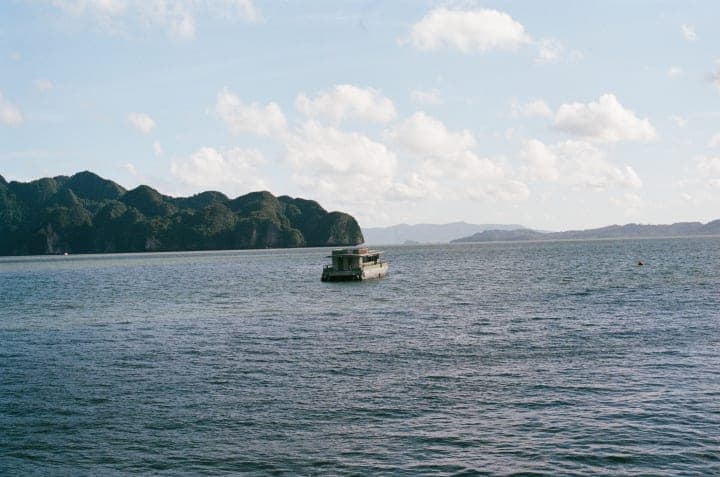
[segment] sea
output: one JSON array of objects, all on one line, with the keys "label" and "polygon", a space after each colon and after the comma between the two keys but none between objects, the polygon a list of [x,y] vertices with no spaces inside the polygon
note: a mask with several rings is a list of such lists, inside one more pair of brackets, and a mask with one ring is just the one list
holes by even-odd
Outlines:
[{"label": "sea", "polygon": [[386,475],[390,476],[551,475],[720,475],[720,238],[666,239],[384,246],[391,273],[382,280],[335,283],[319,281],[330,248],[0,258],[0,475]]}]

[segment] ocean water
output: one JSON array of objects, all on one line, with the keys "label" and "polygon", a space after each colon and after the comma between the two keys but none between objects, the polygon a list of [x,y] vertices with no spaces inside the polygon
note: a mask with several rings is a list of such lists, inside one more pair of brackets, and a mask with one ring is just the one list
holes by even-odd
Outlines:
[{"label": "ocean water", "polygon": [[386,247],[391,274],[383,280],[354,283],[324,283],[319,280],[327,249],[0,258],[0,475],[512,475],[720,475],[720,238],[665,239]]}]

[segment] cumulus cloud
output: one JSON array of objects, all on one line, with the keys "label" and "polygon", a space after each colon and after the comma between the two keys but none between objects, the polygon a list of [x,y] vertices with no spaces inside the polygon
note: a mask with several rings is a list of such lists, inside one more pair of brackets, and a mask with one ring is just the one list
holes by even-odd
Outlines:
[{"label": "cumulus cloud", "polygon": [[552,38],[546,38],[535,41],[535,44],[537,48],[537,54],[534,61],[538,64],[556,63],[562,61],[576,61],[580,60],[584,57],[583,53],[577,50],[572,50],[568,51],[560,40]]},{"label": "cumulus cloud", "polygon": [[307,121],[301,128],[298,134],[292,137],[287,144],[287,159],[292,165],[304,170],[313,171],[320,173],[327,171],[337,174],[352,176],[358,173],[366,173],[382,178],[388,178],[392,173],[396,165],[396,156],[385,145],[373,141],[366,136],[356,133],[347,133],[332,127],[325,127],[314,121]]},{"label": "cumulus cloud", "polygon": [[[417,112],[385,133],[385,138],[394,144],[404,153],[421,161],[419,167],[409,181],[397,186],[395,192],[402,192],[411,197],[414,190],[424,190],[445,198],[462,198],[476,200],[501,200],[506,201],[525,200],[529,194],[527,187],[519,181],[512,179],[507,169],[501,164],[491,159],[479,156],[474,150],[476,143],[474,136],[467,130],[452,131],[441,121],[422,112]],[[423,188],[418,188],[421,183]]]},{"label": "cumulus cloud", "polygon": [[430,11],[418,22],[412,26],[408,41],[416,48],[422,50],[437,50],[443,48],[448,48],[458,50],[464,53],[481,52],[498,49],[513,50],[532,41],[523,26],[506,13],[490,9],[477,9],[463,10],[441,7]]},{"label": "cumulus cloud", "polygon": [[410,200],[433,199],[441,199],[442,195],[441,188],[437,181],[416,171],[408,174],[403,178],[393,183],[387,193],[388,198],[394,200]]},{"label": "cumulus cloud", "polygon": [[[234,133],[247,132],[270,137],[285,146],[284,164],[293,183],[303,189],[311,190],[315,197],[328,203],[350,207],[379,208],[391,201],[429,198],[516,201],[529,197],[529,189],[501,162],[480,156],[473,150],[477,141],[468,130],[451,130],[441,121],[422,112],[416,113],[386,130],[383,137],[393,148],[362,133],[341,130],[337,125],[327,126],[314,116],[338,120],[354,117],[389,119],[391,109],[383,106],[383,97],[373,90],[359,90],[366,99],[360,102],[346,98],[356,98],[359,88],[345,90],[337,88],[314,98],[298,95],[297,108],[311,117],[295,127],[290,127],[280,109],[274,102],[267,105],[247,104],[226,90],[218,94],[215,110]],[[223,170],[209,167],[219,163],[218,155],[205,148],[187,161],[174,163],[173,175],[185,177],[187,183],[202,162],[204,169]],[[403,154],[401,162],[395,150]]]},{"label": "cumulus cloud", "polygon": [[632,188],[642,188],[642,181],[632,167],[628,165],[620,167],[613,164],[606,160],[603,153],[592,144],[581,141],[564,141],[555,146],[556,153],[566,162],[565,178],[572,184],[592,189],[603,190],[613,186]]},{"label": "cumulus cloud", "polygon": [[682,25],[681,26],[681,31],[684,38],[688,41],[695,41],[697,37],[694,25],[684,24]]},{"label": "cumulus cloud", "polygon": [[148,134],[155,128],[156,124],[154,120],[148,115],[143,113],[132,112],[128,114],[127,118],[131,125],[140,132],[144,134]]},{"label": "cumulus cloud", "polygon": [[387,132],[386,137],[397,144],[403,151],[416,156],[449,157],[456,157],[461,155],[476,144],[475,138],[470,131],[464,130],[457,132],[451,132],[441,121],[421,112],[417,112]]},{"label": "cumulus cloud", "polygon": [[466,195],[469,199],[481,201],[488,200],[498,200],[506,202],[520,202],[529,199],[530,192],[527,186],[524,182],[517,180],[510,179],[495,183],[486,183],[478,184],[477,187],[471,187],[466,190]]},{"label": "cumulus cloud", "polygon": [[161,156],[163,153],[163,149],[161,143],[158,141],[154,141],[152,147],[153,147],[153,151],[156,157],[157,156]]},{"label": "cumulus cloud", "polygon": [[218,115],[227,125],[234,134],[239,134],[245,132],[251,133],[261,136],[271,136],[284,135],[287,130],[287,120],[279,106],[273,102],[263,106],[256,103],[246,104],[236,95],[226,89],[217,94],[215,110]]},{"label": "cumulus cloud", "polygon": [[259,14],[251,0],[61,0],[50,0],[53,6],[75,17],[86,17],[95,23],[112,31],[117,30],[134,23],[149,27],[159,27],[164,29],[173,37],[187,40],[195,37],[196,29],[196,14],[206,12],[218,18],[229,20],[257,21]]},{"label": "cumulus cloud", "polygon": [[683,72],[682,68],[675,66],[673,66],[668,69],[668,75],[672,77],[675,77],[681,75]]},{"label": "cumulus cloud", "polygon": [[538,63],[550,63],[559,61],[563,57],[565,49],[563,44],[559,40],[553,39],[543,39],[538,42],[538,54],[535,60]]},{"label": "cumulus cloud", "polygon": [[265,162],[263,156],[258,150],[234,148],[224,151],[220,151],[210,147],[203,147],[187,158],[171,162],[171,173],[180,180],[188,184],[203,188],[229,188],[236,192],[242,192],[266,188],[266,184],[259,178],[257,167]]},{"label": "cumulus cloud", "polygon": [[383,198],[392,185],[397,163],[397,156],[383,144],[374,141],[364,135],[358,133],[341,131],[333,127],[325,127],[315,121],[307,121],[302,125],[297,133],[289,138],[286,144],[286,159],[295,173],[294,180],[302,187],[334,195],[336,200],[346,203],[375,203]]},{"label": "cumulus cloud", "polygon": [[531,117],[535,116],[546,117],[552,117],[553,113],[549,106],[542,100],[538,99],[525,103],[521,104],[514,100],[511,105],[511,115],[514,117]]},{"label": "cumulus cloud", "polygon": [[493,9],[471,8],[455,8],[439,7],[430,11],[419,21],[413,25],[408,36],[400,40],[404,43],[409,43],[417,49],[423,51],[432,51],[446,48],[460,51],[464,53],[482,53],[494,50],[516,50],[522,46],[531,45],[537,48],[536,64],[551,63],[566,59],[575,60],[583,57],[579,51],[573,50],[568,52],[560,40],[552,38],[534,40],[525,30],[524,26],[506,13]]},{"label": "cumulus cloud", "polygon": [[526,165],[523,170],[525,176],[531,179],[561,182],[581,189],[604,190],[612,187],[631,188],[642,188],[642,181],[632,167],[627,165],[621,167],[613,164],[606,159],[602,151],[589,142],[571,140],[549,146],[536,139],[532,139],[527,142],[520,156]]},{"label": "cumulus cloud", "polygon": [[392,101],[383,95],[377,90],[370,88],[362,88],[348,84],[336,85],[330,92],[322,92],[312,99],[302,93],[297,96],[295,103],[297,110],[308,116],[326,118],[337,122],[352,118],[378,122],[388,122],[396,118],[396,112]]},{"label": "cumulus cloud", "polygon": [[586,104],[580,103],[570,103],[561,105],[555,116],[555,128],[570,134],[578,136],[586,140],[597,142],[642,141],[649,141],[656,138],[656,131],[647,118],[639,119],[633,111],[624,107],[613,94],[604,94],[598,100]]},{"label": "cumulus cloud", "polygon": [[19,109],[3,96],[2,92],[0,92],[0,123],[13,126],[21,124],[24,120],[24,117],[22,113]]},{"label": "cumulus cloud", "polygon": [[426,104],[431,105],[435,105],[442,104],[443,101],[439,91],[437,90],[412,90],[411,93],[411,98],[414,103],[422,105]]},{"label": "cumulus cloud", "polygon": [[557,154],[551,150],[551,148],[540,141],[535,139],[529,139],[526,143],[524,148],[519,157],[524,161],[526,174],[536,179],[554,181],[559,180],[560,174],[558,167],[559,160]]}]

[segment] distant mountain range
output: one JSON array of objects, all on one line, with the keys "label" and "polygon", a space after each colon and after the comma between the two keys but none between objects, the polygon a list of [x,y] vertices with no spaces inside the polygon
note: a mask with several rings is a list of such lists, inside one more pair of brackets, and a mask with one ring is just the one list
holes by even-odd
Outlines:
[{"label": "distant mountain range", "polygon": [[455,222],[444,224],[421,224],[413,225],[403,224],[386,227],[371,227],[362,229],[366,244],[374,245],[382,245],[420,243],[447,243],[453,239],[487,230],[507,230],[526,229],[522,226],[515,224],[504,225],[500,224],[472,224],[464,222]]},{"label": "distant mountain range", "polygon": [[364,241],[361,230],[353,216],[340,212],[328,212],[315,201],[285,196],[276,197],[267,191],[254,192],[232,199],[219,192],[209,191],[189,197],[172,198],[144,185],[129,190],[86,170],[75,175],[39,179],[29,182],[8,182],[0,175],[0,255],[164,251],[355,245]]},{"label": "distant mountain range", "polygon": [[638,224],[614,225],[593,229],[543,233],[527,229],[505,230],[487,230],[467,236],[453,240],[452,243],[477,242],[541,240],[585,239],[634,238],[654,238],[684,236],[706,236],[720,235],[720,219],[704,224],[697,222],[683,222],[666,225],[652,225]]}]

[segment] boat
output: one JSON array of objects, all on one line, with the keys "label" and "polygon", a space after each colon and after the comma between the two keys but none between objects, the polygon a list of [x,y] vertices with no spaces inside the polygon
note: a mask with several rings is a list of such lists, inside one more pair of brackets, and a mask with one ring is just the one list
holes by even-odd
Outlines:
[{"label": "boat", "polygon": [[388,263],[380,258],[382,252],[373,250],[363,247],[358,248],[344,249],[335,249],[327,258],[332,258],[332,264],[324,266],[321,278],[322,281],[347,281],[371,279],[384,277],[388,272]]}]

